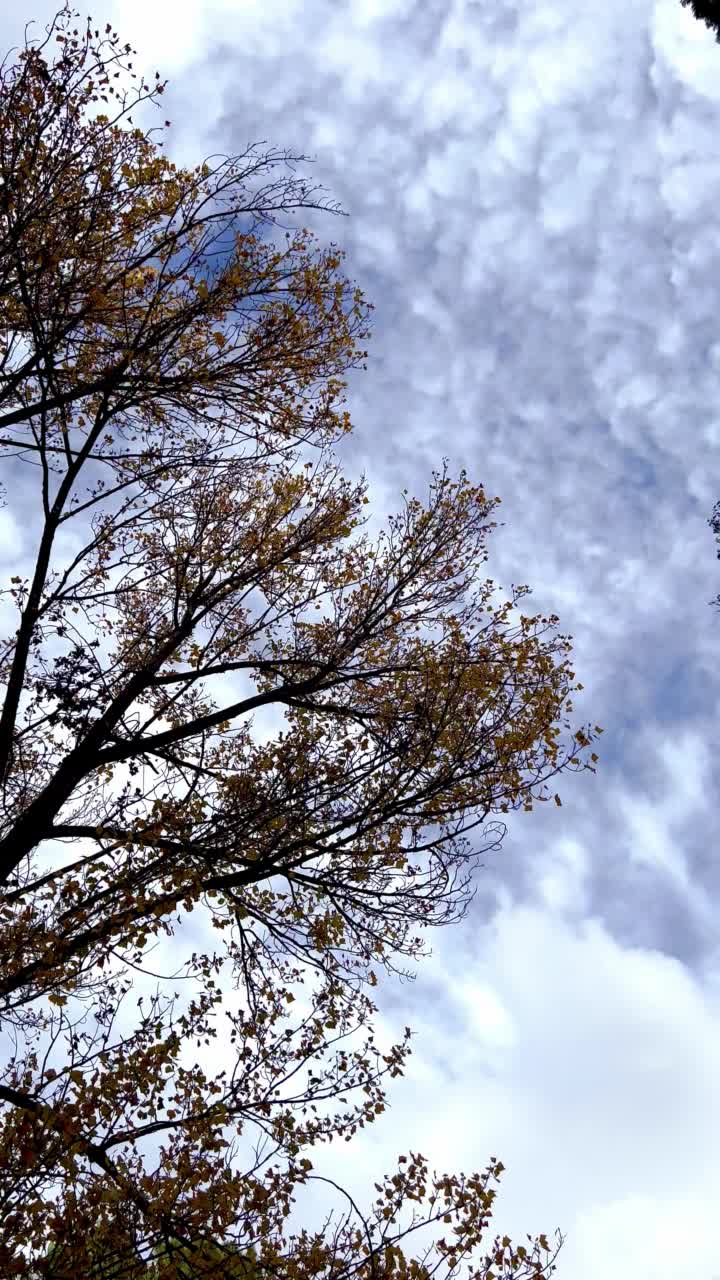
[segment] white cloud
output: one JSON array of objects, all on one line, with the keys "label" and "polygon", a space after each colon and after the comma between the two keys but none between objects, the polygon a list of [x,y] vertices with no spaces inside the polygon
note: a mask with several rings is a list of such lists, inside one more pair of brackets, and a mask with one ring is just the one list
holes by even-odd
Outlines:
[{"label": "white cloud", "polygon": [[716,1083],[720,1064],[720,1007],[678,961],[657,951],[622,946],[593,918],[571,926],[555,913],[506,904],[459,955],[449,938],[435,961],[432,981],[423,982],[407,1001],[418,1034],[407,1080],[394,1089],[390,1124],[377,1126],[356,1142],[351,1169],[345,1170],[358,1194],[401,1147],[419,1148],[439,1167],[481,1168],[496,1154],[507,1166],[492,1228],[514,1232],[562,1229],[567,1238],[558,1275],[600,1277],[610,1267],[619,1280],[650,1280],[682,1274],[680,1239],[693,1240],[689,1256],[705,1275],[714,1259],[713,1230],[720,1175],[714,1155],[720,1133]]},{"label": "white cloud", "polygon": [[12,511],[9,507],[0,507],[0,562],[5,566],[9,564],[13,567],[22,555],[23,536],[19,524]]}]

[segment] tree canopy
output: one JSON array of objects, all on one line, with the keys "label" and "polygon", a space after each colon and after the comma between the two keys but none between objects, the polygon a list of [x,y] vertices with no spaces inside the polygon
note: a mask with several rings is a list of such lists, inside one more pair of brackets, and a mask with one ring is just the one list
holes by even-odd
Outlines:
[{"label": "tree canopy", "polygon": [[[161,99],[165,83],[135,76],[130,46],[63,9],[46,32],[6,59],[0,75],[0,436],[7,498],[30,548],[2,595],[0,754],[0,1029],[8,1054],[0,1070],[0,1271],[3,1276],[142,1276],[230,1275],[228,1258],[252,1258],[255,1271],[289,1280],[432,1276],[541,1277],[553,1264],[546,1237],[517,1247],[505,1236],[478,1260],[502,1164],[466,1176],[431,1173],[419,1152],[402,1156],[366,1210],[313,1169],[312,1148],[352,1136],[384,1111],[386,1081],[402,1074],[411,1041],[377,1042],[373,988],[423,955],[428,928],[458,921],[469,904],[477,861],[502,839],[504,815],[553,798],[557,774],[593,768],[595,727],[572,727],[571,645],[555,617],[523,613],[524,586],[503,597],[483,573],[498,500],[442,463],[422,501],[406,493],[380,533],[369,531],[367,483],[345,479],[332,448],[351,428],[344,398],[347,373],[364,365],[371,307],[343,272],[340,250],[278,224],[301,209],[337,209],[297,173],[303,157],[255,145],[185,170],[131,116]],[[296,1198],[315,1179],[340,1207],[318,1231],[297,1227]],[[401,1242],[433,1222],[446,1233],[410,1257]]]}]

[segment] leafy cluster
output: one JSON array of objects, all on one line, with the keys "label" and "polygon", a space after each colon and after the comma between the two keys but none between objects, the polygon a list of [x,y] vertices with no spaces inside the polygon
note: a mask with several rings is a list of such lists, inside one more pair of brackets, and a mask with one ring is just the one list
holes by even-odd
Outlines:
[{"label": "leafy cluster", "polygon": [[[33,558],[0,594],[8,632],[0,641],[0,1028],[9,1051],[0,1071],[0,1273],[5,1277],[217,1277],[238,1268],[287,1280],[401,1277],[531,1278],[550,1274],[552,1253],[545,1237],[517,1248],[504,1236],[478,1261],[502,1165],[468,1177],[431,1174],[421,1154],[403,1156],[368,1211],[314,1170],[311,1149],[351,1137],[384,1111],[386,1081],[402,1074],[410,1043],[378,1044],[372,995],[381,974],[402,971],[423,953],[426,930],[459,919],[469,904],[476,861],[502,838],[504,814],[550,799],[559,772],[593,768],[595,729],[570,727],[575,678],[557,617],[523,614],[524,587],[502,599],[483,571],[497,500],[443,465],[422,502],[408,495],[377,537],[368,533],[366,484],[343,479],[332,447],[350,428],[343,375],[364,363],[369,305],[341,272],[342,253],[277,227],[278,214],[330,206],[296,174],[293,155],[256,148],[187,170],[173,165],[130,113],[160,97],[165,85],[134,79],[130,48],[63,9],[42,41],[29,40],[0,74],[0,439],[7,480],[34,543]],[[297,1196],[315,1180],[342,1206],[318,1231],[297,1229]],[[402,1241],[435,1223],[446,1233],[410,1257]],[[179,946],[199,945],[178,965]]]}]

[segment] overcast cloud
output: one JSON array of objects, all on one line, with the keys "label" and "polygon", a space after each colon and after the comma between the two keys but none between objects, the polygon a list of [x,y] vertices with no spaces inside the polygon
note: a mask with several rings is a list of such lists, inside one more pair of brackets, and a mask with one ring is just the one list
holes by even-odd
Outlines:
[{"label": "overcast cloud", "polygon": [[[564,780],[563,807],[513,817],[502,853],[488,858],[468,922],[433,941],[434,956],[416,982],[385,993],[384,1016],[394,1032],[408,1022],[418,1031],[411,1073],[391,1094],[392,1108],[368,1136],[337,1155],[343,1177],[361,1192],[410,1145],[444,1167],[482,1168],[493,1154],[507,1165],[495,1221],[516,1235],[561,1227],[567,1235],[558,1280],[717,1280],[720,1270],[715,1231],[720,1190],[720,870],[717,854],[720,616],[706,604],[720,588],[708,516],[720,490],[718,209],[720,205],[720,47],[674,0],[273,0],[152,0],[118,0],[96,12],[173,81],[165,98],[173,157],[191,161],[259,139],[317,156],[314,172],[351,216],[312,220],[318,233],[348,249],[347,267],[376,305],[368,371],[351,382],[355,437],[344,453],[349,471],[367,470],[377,506],[393,507],[403,486],[421,495],[443,454],[504,500],[488,569],[500,584],[529,583],[537,610],[555,611],[575,640],[575,668],[585,687],[577,718],[604,725],[599,775]],[[20,21],[5,13],[2,44],[18,37]]]}]

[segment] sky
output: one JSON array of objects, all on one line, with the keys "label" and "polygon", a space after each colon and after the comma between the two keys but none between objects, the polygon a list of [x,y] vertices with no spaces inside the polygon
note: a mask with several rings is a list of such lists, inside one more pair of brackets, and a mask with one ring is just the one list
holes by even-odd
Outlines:
[{"label": "sky", "polygon": [[[482,1169],[494,1154],[507,1165],[493,1223],[517,1237],[562,1228],[559,1280],[720,1280],[716,1227],[720,1185],[720,870],[715,856],[718,783],[720,614],[707,603],[720,591],[720,570],[707,520],[720,493],[718,209],[720,202],[720,47],[675,0],[236,0],[116,0],[92,11],[138,47],[141,62],[171,78],[162,109],[173,122],[167,151],[184,163],[260,140],[317,157],[311,171],[350,216],[312,219],[316,232],[347,249],[347,269],[375,305],[367,371],[352,376],[349,401],[356,432],[342,454],[349,474],[367,473],[376,510],[394,509],[405,486],[421,497],[443,455],[503,500],[487,570],[499,584],[528,583],[538,612],[556,612],[574,639],[574,667],[586,689],[576,701],[577,719],[603,725],[598,773],[563,779],[562,804],[512,816],[502,851],[487,857],[467,921],[432,938],[433,953],[414,981],[381,993],[383,1024],[396,1034],[408,1022],[416,1032],[413,1062],[380,1123],[325,1164],[361,1196],[408,1146],[444,1169]],[[20,18],[0,0],[0,37],[5,48],[20,35]],[[55,7],[37,0],[32,13],[45,21]]]}]

